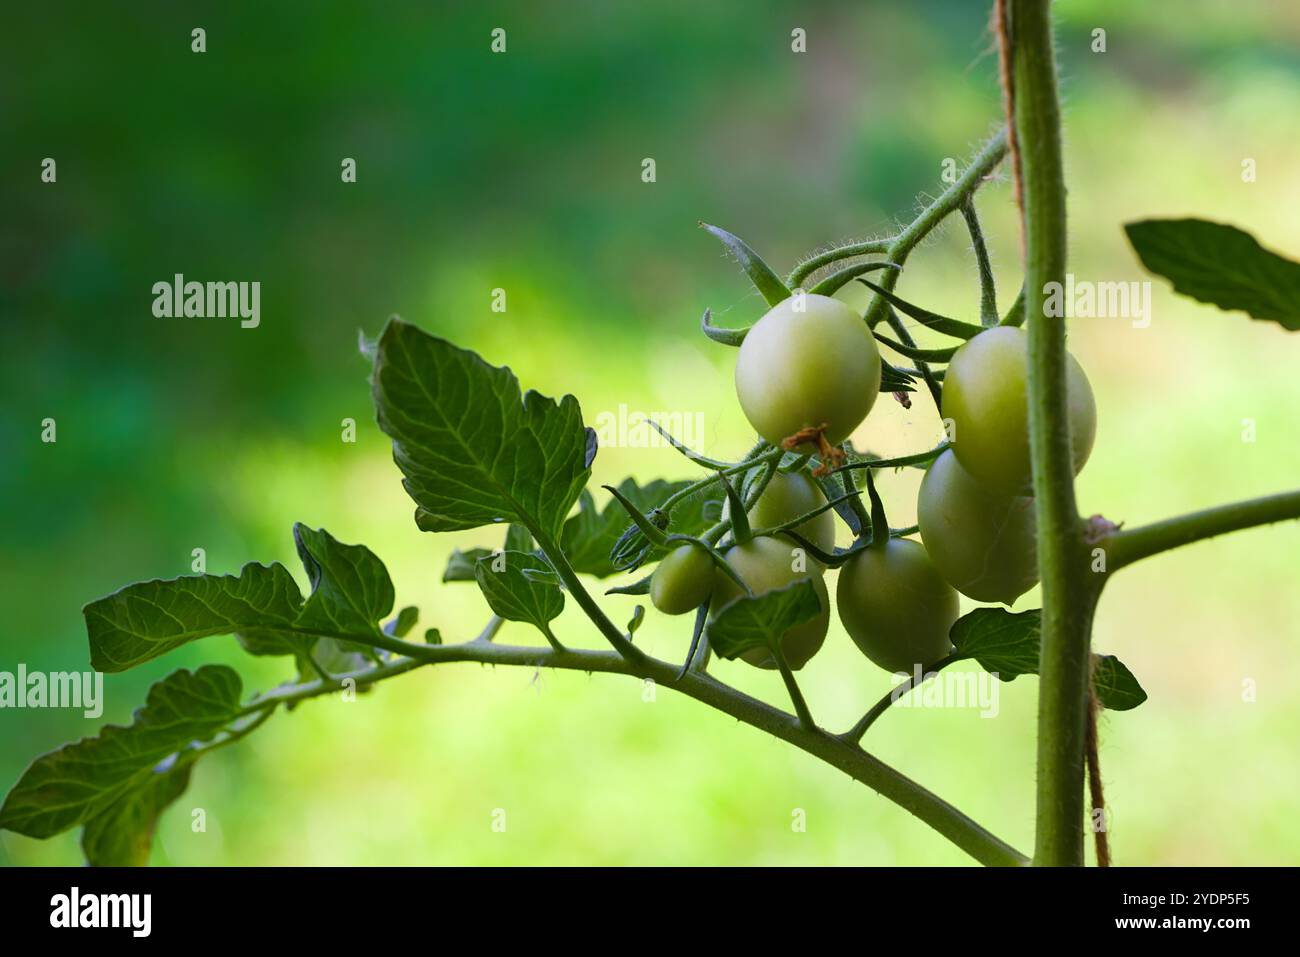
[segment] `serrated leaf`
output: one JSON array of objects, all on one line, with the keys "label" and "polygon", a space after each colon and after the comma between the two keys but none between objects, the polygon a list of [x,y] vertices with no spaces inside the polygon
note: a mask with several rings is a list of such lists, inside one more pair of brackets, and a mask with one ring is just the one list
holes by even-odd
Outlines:
[{"label": "serrated leaf", "polygon": [[[83,607],[90,644],[92,666],[98,671],[117,672],[160,656],[194,639],[252,629],[254,642],[265,648],[269,639],[264,629],[291,625],[300,614],[303,600],[297,585],[283,565],[248,563],[237,576],[204,575],[134,583]],[[293,650],[294,642],[286,641],[285,650]],[[296,646],[303,647],[311,642],[308,638]]]},{"label": "serrated leaf", "polygon": [[[33,837],[46,838],[109,812],[135,792],[158,782],[150,776],[161,762],[196,743],[210,740],[239,715],[241,684],[238,674],[227,666],[206,665],[193,672],[177,671],[150,687],[145,705],[135,713],[131,726],[105,726],[97,736],[66,745],[35,760],[8,795],[0,812],[0,827]],[[115,811],[118,824],[131,821],[152,823],[157,814],[144,813],[174,790],[174,784],[162,787],[136,809],[123,805]],[[97,845],[104,842],[103,834],[95,836]]]},{"label": "serrated leaf", "polygon": [[298,554],[307,572],[312,590],[294,624],[299,628],[351,634],[379,633],[378,622],[392,611],[395,597],[392,582],[382,561],[365,546],[342,544],[323,529],[315,530],[296,522],[293,532]]},{"label": "serrated leaf", "polygon": [[753,597],[739,597],[722,608],[708,624],[708,639],[712,650],[725,659],[732,659],[755,647],[775,648],[778,640],[790,628],[817,617],[821,612],[821,602],[811,579],[801,579],[784,588]]},{"label": "serrated leaf", "polygon": [[1036,674],[1039,666],[1041,631],[1041,609],[1034,609],[1015,614],[1001,608],[977,608],[957,620],[950,629],[950,639],[961,657],[974,659],[987,671],[1008,682],[1021,674]]},{"label": "serrated leaf", "polygon": [[[565,522],[561,537],[561,549],[578,572],[601,578],[618,573],[610,555],[631,523],[627,513],[612,495],[603,510],[598,510],[591,492],[584,489],[579,498],[579,510]],[[617,486],[619,492],[644,513],[648,513],[693,483],[686,481],[656,480],[642,487],[629,477]],[[697,535],[711,524],[704,522],[702,505],[692,502],[692,496],[674,508],[670,521],[671,531],[676,534]],[[659,557],[663,550],[656,550],[655,558]]]},{"label": "serrated leaf", "polygon": [[547,625],[562,612],[564,605],[564,594],[556,584],[535,580],[527,573],[531,571],[552,573],[552,569],[542,557],[530,552],[506,551],[478,560],[475,569],[477,582],[494,614],[511,621],[529,622],[545,634],[549,631]]},{"label": "serrated leaf", "polygon": [[89,866],[138,867],[147,865],[158,820],[164,810],[178,799],[187,789],[194,763],[194,757],[186,755],[170,767],[153,771],[136,786],[85,824],[81,841],[83,853]]},{"label": "serrated leaf", "polygon": [[589,478],[589,461],[594,450],[576,398],[566,396],[558,402],[532,391],[522,395],[515,375],[509,369],[491,366],[477,355],[396,319],[389,321],[380,337],[372,378],[372,390],[381,429],[392,438],[394,459],[404,476],[404,487],[417,504],[416,523],[425,531],[464,530],[501,521],[516,521],[557,539],[563,521]]},{"label": "serrated leaf", "polygon": [[237,634],[244,648],[254,654],[290,654],[301,657],[317,642],[311,631],[339,632],[360,637],[379,633],[379,621],[392,610],[394,598],[391,580],[381,561],[365,546],[341,544],[326,532],[297,524],[294,528],[295,542],[313,588],[306,602],[284,565],[246,564],[238,576],[205,575],[134,583],[83,608],[94,668],[113,673],[146,662],[193,640],[219,634]]},{"label": "serrated leaf", "polygon": [[1130,670],[1113,655],[1094,655],[1093,676],[1093,686],[1100,704],[1108,710],[1119,711],[1131,710],[1147,700],[1147,694]]},{"label": "serrated leaf", "polygon": [[1241,310],[1256,319],[1276,322],[1289,331],[1300,331],[1300,263],[1263,248],[1251,234],[1230,225],[1190,218],[1132,222],[1124,227],[1129,240],[1143,265],[1150,271],[1171,281],[1176,292],[1226,310]]},{"label": "serrated leaf", "polygon": [[[958,656],[976,660],[985,670],[1006,682],[1022,674],[1038,674],[1041,645],[1041,608],[1014,614],[1002,608],[977,608],[955,622],[949,634]],[[1111,710],[1130,710],[1146,700],[1146,693],[1126,666],[1114,655],[1094,655],[1093,684],[1101,705]]]}]

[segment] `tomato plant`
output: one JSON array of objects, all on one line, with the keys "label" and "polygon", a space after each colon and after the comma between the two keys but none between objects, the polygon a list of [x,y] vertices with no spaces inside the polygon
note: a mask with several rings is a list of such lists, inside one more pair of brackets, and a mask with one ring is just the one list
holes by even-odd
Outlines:
[{"label": "tomato plant", "polygon": [[[83,608],[93,668],[112,673],[143,665],[210,636],[235,635],[243,652],[280,660],[291,680],[247,696],[239,672],[225,663],[176,670],[155,683],[129,726],[114,726],[38,757],[6,795],[0,827],[41,839],[81,827],[84,855],[91,864],[143,864],[160,815],[184,793],[196,763],[310,699],[353,694],[422,667],[462,662],[621,675],[675,691],[805,751],[897,803],[983,864],[1082,864],[1085,766],[1094,814],[1103,811],[1096,710],[1127,711],[1146,700],[1137,678],[1115,657],[1093,651],[1090,623],[1109,578],[1135,562],[1212,536],[1300,516],[1300,490],[1238,502],[1131,528],[1078,514],[1073,479],[1092,449],[1097,417],[1089,380],[1065,350],[1065,322],[1047,306],[1051,288],[1065,278],[1064,177],[1047,0],[996,0],[1007,123],[908,225],[889,237],[819,250],[780,278],[745,240],[710,225],[767,305],[749,329],[719,329],[706,309],[700,328],[711,341],[738,349],[734,378],[739,406],[759,437],[751,449],[709,456],[659,429],[698,473],[676,481],[624,479],[599,508],[589,483],[600,444],[577,399],[523,391],[513,372],[396,317],[361,346],[370,363],[370,395],[420,530],[440,534],[492,527],[498,547],[453,552],[443,582],[474,582],[491,614],[479,633],[448,642],[436,626],[417,633],[418,608],[400,606],[386,565],[369,549],[300,523],[292,539],[309,587],[305,595],[284,564],[248,562],[234,575],[199,574],[131,583]],[[839,733],[820,725],[795,676],[831,638],[828,576],[835,576],[839,616],[849,637],[870,660],[891,671],[964,662],[1004,679],[1039,675],[1037,810],[1032,858],[862,748],[862,737],[892,703],[931,675],[917,672]],[[1300,264],[1266,251],[1239,229],[1195,220],[1130,223],[1128,237],[1146,266],[1192,297],[1299,330]],[[895,293],[903,273],[920,290],[909,255],[954,212],[964,221],[981,287],[970,320],[941,316]],[[1003,318],[974,198],[1006,158],[1024,241],[1024,291]],[[846,442],[868,416],[881,388],[903,399],[924,388],[956,426],[950,441],[932,445],[943,425],[931,422],[921,450],[885,459]],[[923,467],[915,528],[892,528],[873,476],[884,469]],[[696,611],[694,630],[660,658],[642,638],[645,596],[665,615]],[[733,659],[779,672],[791,710],[735,688]],[[583,648],[553,626],[572,601],[603,644]],[[962,608],[956,591],[976,601],[1012,603],[1042,579],[1042,609]],[[922,348],[911,335],[919,323],[948,344]],[[852,281],[871,291],[859,309],[844,291]],[[590,584],[625,575],[598,600]],[[1108,857],[1104,828],[1095,835],[1100,863]],[[508,622],[514,643],[496,640]]]}]

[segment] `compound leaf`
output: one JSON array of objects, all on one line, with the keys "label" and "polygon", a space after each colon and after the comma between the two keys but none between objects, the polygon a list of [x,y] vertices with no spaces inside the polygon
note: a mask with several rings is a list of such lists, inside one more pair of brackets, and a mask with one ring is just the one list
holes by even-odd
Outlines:
[{"label": "compound leaf", "polygon": [[557,538],[561,525],[590,476],[591,432],[584,427],[577,399],[567,395],[558,402],[532,391],[523,395],[511,369],[488,365],[481,357],[397,319],[391,319],[378,340],[372,379],[372,391],[381,429],[393,439],[393,457],[404,477],[404,487],[417,505],[416,522],[425,531],[464,530],[501,521],[515,521]]}]

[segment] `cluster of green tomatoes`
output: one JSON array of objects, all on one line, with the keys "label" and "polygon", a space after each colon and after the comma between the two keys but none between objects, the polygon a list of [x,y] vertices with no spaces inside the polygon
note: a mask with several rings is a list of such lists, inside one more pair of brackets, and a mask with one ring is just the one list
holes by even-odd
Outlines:
[{"label": "cluster of green tomatoes", "polygon": [[[980,602],[1012,603],[1037,583],[1036,530],[1029,447],[1026,332],[1017,326],[1000,325],[981,330],[954,352],[943,375],[941,410],[949,446],[930,462],[919,490],[917,510],[920,541],[891,535],[882,519],[862,530],[863,541],[841,551],[835,548],[836,520],[822,486],[806,464],[790,472],[776,470],[748,513],[748,527],[772,530],[821,508],[825,510],[783,533],[729,536],[718,548],[734,575],[723,573],[709,553],[692,542],[666,554],[650,580],[650,600],[659,611],[673,616],[708,606],[710,617],[742,594],[737,577],[754,597],[810,578],[821,603],[821,615],[787,630],[780,638],[780,650],[791,669],[799,669],[822,648],[829,626],[831,604],[824,576],[838,566],[835,606],[845,630],[866,657],[889,672],[908,672],[937,663],[950,653],[949,630],[959,616],[959,593]],[[806,456],[820,455],[820,472],[839,459],[837,449],[864,421],[880,393],[882,364],[876,341],[864,318],[839,299],[800,291],[775,305],[748,331],[740,347],[734,376],[739,402],[749,422],[766,442]],[[1066,373],[1075,472],[1086,462],[1095,437],[1096,413],[1092,390],[1080,365],[1070,356]],[[740,656],[757,667],[777,667],[770,649],[757,647]],[[824,560],[810,557],[799,541],[814,545]]]}]

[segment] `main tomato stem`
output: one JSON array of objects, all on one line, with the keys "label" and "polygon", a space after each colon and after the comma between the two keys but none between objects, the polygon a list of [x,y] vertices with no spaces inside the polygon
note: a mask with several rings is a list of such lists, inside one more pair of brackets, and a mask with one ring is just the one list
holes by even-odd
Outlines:
[{"label": "main tomato stem", "polygon": [[1066,387],[1065,320],[1048,315],[1044,307],[1047,284],[1064,282],[1066,262],[1066,213],[1058,96],[1049,0],[996,0],[1002,71],[1013,144],[1013,173],[1022,204],[1029,361],[1028,377],[1030,442],[1036,510],[1038,563],[1042,590],[1042,635],[1039,675],[1037,810],[1034,863],[1042,865],[1083,865],[1083,770],[1090,636],[1097,587],[1089,570],[1088,553],[1076,507]]}]

